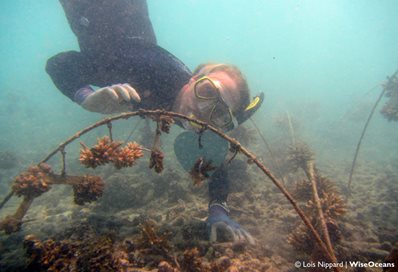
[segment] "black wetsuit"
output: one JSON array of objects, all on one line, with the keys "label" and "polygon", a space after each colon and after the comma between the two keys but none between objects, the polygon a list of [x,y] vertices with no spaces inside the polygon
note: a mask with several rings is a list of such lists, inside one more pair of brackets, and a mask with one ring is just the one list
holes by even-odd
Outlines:
[{"label": "black wetsuit", "polygon": [[[187,67],[178,59],[170,53],[156,44],[156,38],[148,14],[146,0],[60,0],[63,7],[69,23],[79,42],[80,52],[72,51],[60,53],[50,58],[47,63],[46,70],[59,90],[73,101],[76,91],[88,85],[103,87],[120,83],[130,83],[137,91],[141,97],[140,108],[159,108],[170,110],[179,91],[190,79],[191,73]],[[224,167],[220,167],[213,175],[209,187],[210,202],[223,202],[227,200],[228,191],[228,178]]]},{"label": "black wetsuit", "polygon": [[156,45],[156,40],[149,17],[145,0],[60,0],[71,27],[78,39],[80,52],[70,51],[57,54],[48,60],[46,70],[59,90],[73,101],[76,91],[88,85],[102,87],[122,83],[130,83],[138,92],[142,100],[139,106],[143,108],[157,108],[170,109],[179,91],[190,80],[191,72],[180,60],[164,49]]}]

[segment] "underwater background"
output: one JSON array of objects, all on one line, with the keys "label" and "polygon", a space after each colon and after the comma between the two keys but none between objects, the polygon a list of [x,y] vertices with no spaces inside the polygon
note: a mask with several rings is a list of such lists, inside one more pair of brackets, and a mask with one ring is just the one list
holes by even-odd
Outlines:
[{"label": "underwater background", "polygon": [[[398,6],[396,1],[344,0],[319,1],[313,0],[270,1],[256,0],[176,0],[172,1],[148,0],[149,12],[159,45],[171,52],[192,69],[204,62],[222,62],[236,64],[247,77],[252,96],[264,91],[265,101],[253,118],[280,162],[286,154],[285,147],[296,140],[303,141],[311,147],[320,171],[334,181],[341,191],[345,190],[355,149],[363,127],[373,105],[382,90],[382,83],[398,69]],[[9,159],[16,163],[6,163],[0,170],[0,194],[3,198],[9,191],[13,178],[30,165],[38,162],[73,133],[106,116],[85,111],[58,91],[45,71],[45,65],[48,58],[62,51],[79,50],[76,39],[69,27],[60,3],[54,0],[15,1],[0,1],[0,146],[1,162]],[[348,200],[348,218],[352,218],[353,233],[357,222],[362,223],[360,229],[368,227],[375,236],[371,243],[389,243],[384,253],[391,251],[397,241],[398,201],[398,122],[387,120],[378,112],[387,99],[383,98],[369,126],[363,141],[353,179],[354,196],[363,197],[356,200]],[[51,228],[42,230],[36,222],[28,223],[23,234],[12,240],[3,235],[0,250],[2,269],[12,271],[10,260],[16,253],[6,245],[22,243],[23,236],[32,233],[45,240],[58,231]],[[49,197],[31,206],[36,212],[30,218],[43,216],[38,212],[55,205],[59,209],[46,214],[59,214],[74,210],[69,191],[58,190],[55,197]],[[191,184],[189,178],[173,158],[172,149],[173,138],[177,133],[177,129],[163,141],[163,150],[171,156],[167,167],[179,175],[168,177],[179,184]],[[253,185],[236,185],[236,193],[243,198],[251,194],[245,189],[254,187],[274,193],[272,183],[249,166],[248,174]],[[272,164],[268,150],[248,121],[249,138],[256,138],[248,147],[267,165]],[[108,211],[113,214],[124,209],[124,216],[130,216],[127,210],[137,207],[145,211],[145,207],[158,199],[150,196],[148,200],[125,207],[120,203]],[[125,139],[137,120],[115,125],[116,131]],[[135,168],[103,174],[111,180],[117,177],[126,181]],[[180,194],[197,194],[198,199],[203,198],[202,207],[206,207],[206,188],[198,192],[188,186]],[[274,265],[276,271],[288,271],[295,253],[284,257],[283,265]],[[106,133],[106,129],[101,129],[82,139],[91,143]],[[390,241],[380,238],[381,226],[391,229]],[[272,231],[258,222],[256,238]],[[70,160],[77,160],[79,147],[76,143],[68,152],[72,153]],[[104,198],[112,205],[112,196],[119,199],[117,187]],[[3,216],[14,211],[17,205],[15,201],[2,212]],[[84,172],[76,163],[71,165],[71,171]],[[393,196],[378,195],[378,191],[395,192]],[[73,225],[69,214],[64,222],[66,227]],[[90,206],[94,214],[106,204],[99,204],[97,208]],[[271,214],[263,210],[260,218],[269,218]],[[361,215],[357,214],[359,207],[368,206]],[[148,182],[160,177],[148,174]],[[271,199],[284,203],[281,195]],[[256,201],[250,198],[247,205],[256,205]],[[65,196],[66,200],[59,205],[59,199]],[[180,197],[186,200],[185,205],[190,205],[189,198]],[[387,213],[379,215],[382,209]],[[57,164],[59,159],[50,162]],[[281,238],[280,243],[287,243]]]},{"label": "underwater background", "polygon": [[[395,71],[398,57],[396,51],[398,40],[396,33],[398,23],[396,19],[398,11],[395,1],[249,1],[177,1],[171,3],[162,1],[148,1],[150,16],[160,45],[178,57],[192,69],[202,62],[213,61],[232,63],[240,67],[247,77],[253,96],[262,90],[266,96],[265,104],[255,117],[268,133],[272,133],[271,122],[273,116],[289,111],[292,116],[301,117],[300,122],[305,126],[305,130],[316,141],[323,141],[335,149],[346,150],[348,154],[341,154],[347,159],[351,158],[350,148],[356,143],[361,128],[373,102],[379,94],[379,90],[368,91]],[[78,48],[76,39],[69,27],[60,4],[56,1],[41,0],[27,3],[19,0],[10,2],[5,0],[1,4],[1,72],[0,76],[1,92],[1,148],[11,147],[15,150],[26,150],[40,143],[45,134],[46,143],[57,143],[71,132],[100,117],[96,114],[88,113],[72,103],[57,90],[44,70],[46,60],[57,53]],[[379,149],[384,147],[386,151],[393,151],[390,145],[396,143],[395,123],[386,122],[376,115],[368,132],[367,140],[370,147],[377,142]],[[360,115],[360,120],[349,120],[349,113]],[[330,137],[344,135],[336,142]],[[56,124],[62,124],[62,128],[57,128]]]}]

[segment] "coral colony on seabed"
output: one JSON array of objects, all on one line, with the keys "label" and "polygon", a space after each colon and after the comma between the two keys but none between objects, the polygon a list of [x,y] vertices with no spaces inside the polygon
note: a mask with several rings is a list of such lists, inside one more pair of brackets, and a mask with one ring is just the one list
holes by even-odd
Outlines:
[{"label": "coral colony on seabed", "polygon": [[[197,124],[201,133],[208,130],[229,142],[232,155],[226,163],[239,165],[238,154],[245,157],[251,168],[257,167],[286,199],[285,205],[290,205],[291,217],[277,210],[282,208],[276,202],[274,208],[262,206],[261,198],[266,197],[278,202],[278,196],[271,190],[252,196],[257,205],[247,204],[237,196],[236,202],[243,205],[234,209],[259,220],[266,216],[263,211],[267,209],[269,216],[278,215],[291,225],[285,228],[291,230],[285,238],[288,244],[279,245],[285,250],[294,248],[296,261],[288,264],[275,254],[277,249],[271,249],[261,242],[253,245],[223,241],[211,244],[207,239],[206,224],[200,209],[183,201],[184,196],[180,193],[176,206],[170,208],[166,218],[175,227],[169,228],[162,218],[140,215],[125,221],[117,221],[113,226],[109,218],[98,219],[95,224],[88,221],[73,225],[60,236],[41,240],[34,235],[25,233],[23,245],[28,261],[26,265],[27,271],[214,271],[289,271],[293,269],[320,271],[327,268],[336,271],[357,271],[357,267],[381,268],[385,271],[397,271],[398,249],[385,244],[383,254],[376,250],[363,257],[353,249],[347,234],[354,236],[355,231],[346,218],[350,207],[334,181],[323,175],[317,167],[315,155],[308,145],[296,139],[292,141],[285,158],[285,169],[275,161],[280,179],[256,156],[237,140],[206,123],[181,114],[160,110],[139,110],[107,118],[77,132],[51,152],[41,161],[22,172],[14,179],[11,191],[0,204],[2,209],[14,195],[23,199],[14,213],[5,217],[0,223],[0,229],[8,235],[23,231],[31,221],[25,218],[34,201],[57,185],[63,184],[72,187],[74,202],[79,205],[95,202],[102,197],[107,186],[102,177],[90,174],[76,175],[69,174],[65,148],[77,139],[101,126],[108,126],[109,135],[98,138],[96,144],[90,147],[81,141],[80,164],[94,172],[106,165],[111,165],[117,170],[134,166],[141,167],[146,152],[149,158],[148,168],[162,174],[167,167],[164,163],[167,154],[162,151],[161,136],[168,133],[175,120],[184,120]],[[152,145],[149,149],[135,142],[114,141],[112,122],[137,116],[157,123]],[[383,95],[390,98],[380,112],[389,120],[398,121],[398,81],[396,72],[383,86]],[[211,160],[198,156],[189,173],[196,188],[201,185],[210,177],[209,173],[215,169]],[[56,173],[48,163],[57,154],[61,154],[60,173]],[[282,169],[294,176],[295,182],[290,184],[282,178]],[[133,230],[130,235],[121,236],[118,231],[124,225]],[[96,229],[95,225],[109,224],[107,228],[116,231],[107,233]],[[197,220],[188,223],[183,213],[197,214]],[[387,249],[391,253],[384,259],[380,259]],[[293,127],[289,118],[291,136]],[[154,194],[160,190],[154,185]],[[247,222],[256,222],[251,219],[247,218]],[[267,221],[270,228],[273,221]],[[238,170],[235,175],[243,175]],[[201,145],[200,135],[197,144]],[[163,205],[168,202],[152,204]]]}]

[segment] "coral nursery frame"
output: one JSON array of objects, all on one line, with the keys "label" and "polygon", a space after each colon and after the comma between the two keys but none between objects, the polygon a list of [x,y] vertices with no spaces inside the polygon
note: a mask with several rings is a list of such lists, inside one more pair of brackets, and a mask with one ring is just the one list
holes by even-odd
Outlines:
[{"label": "coral nursery frame", "polygon": [[[231,149],[234,153],[233,159],[238,152],[247,157],[249,161],[256,165],[273,183],[288,200],[309,230],[325,257],[331,262],[335,263],[337,262],[323,218],[322,209],[318,209],[320,221],[323,226],[320,234],[311,222],[309,218],[299,206],[297,202],[281,182],[275,176],[255,155],[233,138],[214,127],[202,121],[178,113],[161,110],[142,110],[119,114],[99,121],[79,131],[62,143],[35,166],[30,167],[28,170],[22,173],[14,180],[14,184],[11,191],[0,204],[0,209],[4,206],[11,197],[15,195],[23,197],[23,201],[19,206],[14,214],[7,216],[4,220],[0,221],[0,229],[6,232],[7,234],[19,231],[23,222],[23,218],[31,205],[34,199],[50,189],[52,184],[68,184],[74,187],[75,199],[75,203],[80,204],[96,200],[102,193],[104,184],[100,177],[87,175],[83,176],[72,176],[66,174],[66,156],[65,147],[83,135],[98,127],[106,125],[109,130],[109,139],[112,143],[112,122],[123,119],[127,119],[138,116],[144,118],[149,118],[156,122],[157,126],[154,145],[150,150],[143,148],[140,149],[151,152],[150,165],[157,172],[161,172],[163,168],[162,160],[164,154],[160,151],[159,140],[162,132],[168,133],[171,124],[176,120],[183,120],[194,123],[201,128],[199,135],[199,146],[201,138],[200,136],[204,131],[208,130],[229,142]],[[51,158],[59,152],[62,157],[62,169],[60,174],[54,174],[46,163]],[[311,171],[308,175],[310,180],[313,184],[312,188],[314,201],[318,203],[317,207],[320,207],[320,202],[314,180],[314,175]],[[82,152],[91,150],[88,147],[84,146]],[[29,182],[37,182],[37,180],[42,181],[37,184],[30,185]],[[137,147],[134,148],[128,152],[138,152]],[[134,164],[134,158],[130,163],[125,166],[130,166]],[[32,192],[29,186],[36,186]],[[204,174],[206,177],[206,173],[195,173],[198,174]],[[339,268],[334,268],[336,272]],[[23,184],[22,189],[20,184]]]}]

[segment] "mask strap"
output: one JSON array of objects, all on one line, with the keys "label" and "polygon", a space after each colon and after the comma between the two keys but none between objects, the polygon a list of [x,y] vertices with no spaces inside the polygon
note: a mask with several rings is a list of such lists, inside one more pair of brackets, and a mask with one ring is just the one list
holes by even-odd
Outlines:
[{"label": "mask strap", "polygon": [[[216,64],[211,66],[214,66],[205,74],[208,74],[212,72],[216,69],[223,66],[228,66],[225,64]],[[206,65],[204,66],[195,74],[201,77],[205,75],[203,72],[206,68],[208,68],[209,65]]]}]

